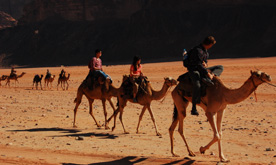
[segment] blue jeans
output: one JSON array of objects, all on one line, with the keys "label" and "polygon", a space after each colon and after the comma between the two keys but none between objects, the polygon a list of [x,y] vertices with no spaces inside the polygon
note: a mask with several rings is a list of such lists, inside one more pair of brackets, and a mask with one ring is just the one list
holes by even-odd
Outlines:
[{"label": "blue jeans", "polygon": [[90,72],[94,77],[98,77],[101,76],[105,78],[105,79],[110,78],[111,82],[112,82],[112,81],[111,77],[104,72],[100,70],[94,70],[92,73]]}]

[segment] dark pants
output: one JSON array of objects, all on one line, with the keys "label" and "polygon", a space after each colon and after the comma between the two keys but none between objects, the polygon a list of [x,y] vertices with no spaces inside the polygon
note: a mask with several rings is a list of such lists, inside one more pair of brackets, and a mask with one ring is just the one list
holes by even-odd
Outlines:
[{"label": "dark pants", "polygon": [[[193,84],[193,90],[192,99],[192,103],[195,107],[195,105],[200,103],[201,95],[201,85],[200,83],[202,76],[198,70],[189,70],[189,72],[188,72]],[[206,69],[209,70],[214,74],[217,76],[220,76],[223,71],[223,66],[221,65],[215,65],[217,66],[213,66]]]}]

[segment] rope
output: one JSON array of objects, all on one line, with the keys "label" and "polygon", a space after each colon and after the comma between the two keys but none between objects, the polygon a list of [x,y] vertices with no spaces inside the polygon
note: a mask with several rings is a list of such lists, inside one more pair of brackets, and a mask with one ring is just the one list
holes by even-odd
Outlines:
[{"label": "rope", "polygon": [[161,102],[162,104],[165,99],[168,93],[172,86],[170,86],[167,91],[164,97],[160,102],[159,100],[160,104]]}]

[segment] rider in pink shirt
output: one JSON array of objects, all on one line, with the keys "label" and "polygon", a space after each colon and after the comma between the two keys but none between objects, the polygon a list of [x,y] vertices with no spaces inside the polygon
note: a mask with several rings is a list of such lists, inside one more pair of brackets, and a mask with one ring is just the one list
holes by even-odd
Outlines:
[{"label": "rider in pink shirt", "polygon": [[133,102],[137,102],[136,95],[138,91],[139,84],[137,84],[136,80],[139,78],[143,77],[142,68],[141,62],[141,58],[137,56],[136,55],[133,59],[132,66],[131,64],[130,70],[130,74],[131,80],[133,84]]}]

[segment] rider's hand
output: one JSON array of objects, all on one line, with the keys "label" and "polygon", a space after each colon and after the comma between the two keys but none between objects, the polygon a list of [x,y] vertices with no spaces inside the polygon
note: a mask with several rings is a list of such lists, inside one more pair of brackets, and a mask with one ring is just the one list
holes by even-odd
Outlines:
[{"label": "rider's hand", "polygon": [[212,73],[208,72],[208,77],[212,80],[214,76]]},{"label": "rider's hand", "polygon": [[204,61],[203,60],[202,65],[206,68],[208,66],[206,62]]}]

